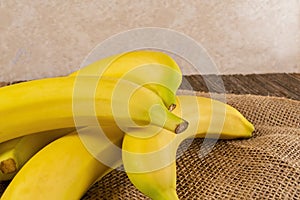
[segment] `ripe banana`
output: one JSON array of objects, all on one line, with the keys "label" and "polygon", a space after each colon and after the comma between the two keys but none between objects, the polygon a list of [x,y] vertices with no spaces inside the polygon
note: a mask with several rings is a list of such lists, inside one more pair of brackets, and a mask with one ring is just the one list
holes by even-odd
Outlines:
[{"label": "ripe banana", "polygon": [[54,130],[28,135],[18,138],[13,139],[2,143],[0,143],[0,181],[11,180],[15,175],[28,160],[37,152],[45,146],[56,139],[76,130],[75,128],[66,128],[64,129]]},{"label": "ripe banana", "polygon": [[182,74],[180,69],[176,62],[168,55],[162,52],[146,50],[140,50],[138,51],[128,52],[116,55],[111,56],[95,62],[71,74],[70,76],[106,76],[125,79],[133,82],[143,86],[151,90],[161,97],[166,106],[169,110],[173,110],[175,107],[175,98],[176,92],[180,85],[182,80]]},{"label": "ripe banana", "polygon": [[[183,141],[186,138],[193,137],[202,138],[206,137],[210,138],[231,139],[247,137],[250,137],[254,128],[252,124],[245,119],[237,110],[230,106],[221,102],[211,99],[202,97],[182,96],[177,96],[177,103],[178,107],[174,110],[174,113],[180,116],[185,112],[185,117],[190,122],[190,126],[187,131],[183,132],[181,136]],[[47,143],[62,134],[67,133],[76,128],[49,131],[49,133],[39,133],[21,137],[0,144],[0,169],[3,173],[0,173],[0,180],[7,180],[12,178],[15,173],[14,171],[21,167],[33,154]],[[217,130],[211,130],[216,127],[209,128],[212,116],[217,116],[222,119],[225,114],[224,125],[220,135],[217,134]],[[191,108],[191,104],[195,103],[196,98],[198,109],[185,110]],[[225,106],[221,109],[218,109],[213,105]],[[197,125],[197,130],[195,131],[191,130]],[[55,134],[51,135],[53,131]],[[250,129],[248,131],[244,129]]]},{"label": "ripe banana", "polygon": [[115,123],[125,129],[131,126],[144,126],[150,123],[158,126],[162,126],[179,134],[189,126],[187,122],[168,111],[159,97],[151,91],[129,81],[107,77],[68,77],[59,77],[57,78],[50,78],[26,82],[0,88],[0,143],[11,139],[38,132],[69,127],[82,126],[82,127],[95,125],[99,120],[104,125],[115,125]]},{"label": "ripe banana", "polygon": [[[178,199],[176,192],[176,155],[177,149],[181,142],[186,139],[192,137],[199,137],[220,138],[224,139],[245,138],[251,137],[254,128],[252,124],[240,114],[237,110],[230,106],[221,102],[207,98],[190,96],[177,96],[178,105],[174,112],[188,120],[190,125],[185,131],[178,135],[159,127],[150,127],[131,130],[125,134],[122,146],[122,158],[125,170],[131,182],[143,193],[154,200],[171,200]],[[149,136],[148,138],[143,136]]]},{"label": "ripe banana", "polygon": [[[189,128],[185,131],[177,135],[173,134],[169,131],[153,126],[143,129],[137,129],[131,128],[129,134],[126,134],[123,143],[123,156],[124,166],[129,176],[130,180],[145,194],[155,199],[178,199],[176,192],[176,168],[175,164],[176,150],[181,141],[189,137],[210,137],[215,138],[217,129],[209,128],[212,119],[220,118],[224,123],[220,137],[224,139],[231,138],[250,137],[254,128],[252,124],[245,119],[237,110],[230,106],[218,101],[202,97],[186,96],[177,96],[178,107],[174,110],[175,113],[186,116],[190,122]],[[91,127],[82,129],[87,129],[87,132],[82,134],[73,136],[63,137],[52,143],[37,154],[27,163],[15,177],[2,198],[2,199],[26,199],[21,191],[24,190],[29,191],[27,199],[45,199],[49,195],[48,199],[79,199],[84,192],[97,180],[122,163],[121,156],[112,150],[113,144],[107,144],[106,150],[100,149],[100,157],[105,157],[108,162],[117,164],[112,167],[97,167],[105,165],[91,158],[97,154],[94,150],[92,157],[91,152],[87,153],[86,146],[82,146],[83,141],[91,141],[92,144],[94,139],[91,135],[89,140],[83,139],[79,136],[88,136],[97,131]],[[115,141],[115,145],[121,147],[123,132],[115,126],[101,126],[104,132],[110,140]],[[63,161],[67,159],[71,161],[77,152],[83,161],[71,165],[78,166],[75,173],[72,167],[64,167]],[[80,167],[88,160],[92,160],[86,168]],[[149,153],[150,156],[140,156],[134,153]],[[56,160],[60,160],[63,162],[50,162],[51,159]],[[72,184],[77,184],[73,187],[79,192],[74,192],[72,188]],[[191,127],[197,127],[196,133]],[[141,173],[131,173],[137,171],[138,169]],[[97,140],[97,142],[102,142],[105,140]],[[65,151],[72,152],[60,154]],[[41,177],[47,177],[47,179],[41,179]],[[95,171],[87,169],[97,169]],[[97,147],[102,145],[93,145]],[[63,186],[68,189],[63,189]],[[223,108],[219,110],[216,108]]]},{"label": "ripe banana", "polygon": [[225,139],[250,138],[254,130],[254,126],[235,108],[227,104],[220,101],[209,98],[197,96],[181,95],[177,95],[177,106],[173,113],[186,119],[189,123],[189,127],[183,132],[177,136],[183,140],[194,137],[201,138],[208,137],[206,138]]},{"label": "ripe banana", "polygon": [[[122,158],[124,167],[128,177],[135,187],[139,189],[143,193],[154,200],[174,200],[179,199],[176,192],[176,162],[175,162],[177,146],[176,134],[173,133],[164,129],[160,130],[158,134],[148,138],[142,137],[144,138],[138,137],[138,134],[151,131],[151,127],[146,129],[141,129],[126,133],[123,140],[122,149]],[[153,127],[154,133],[158,130],[154,127]]]},{"label": "ripe banana", "polygon": [[[112,168],[103,164],[92,156],[83,144],[80,137],[77,132],[73,132],[54,141],[45,147],[32,157],[15,176],[2,195],[1,200],[31,200],[35,199],[52,200],[71,200],[80,199],[83,195],[95,181],[104,176],[113,169]],[[111,159],[110,166],[114,167],[120,165],[121,157],[121,150],[118,155],[113,151],[111,151],[112,146],[116,145],[121,147],[123,134],[120,134],[121,130],[116,127],[107,127],[108,133],[112,139],[111,143],[101,141],[97,141],[97,149],[98,153]],[[97,131],[98,127],[88,127],[83,129],[87,135],[80,135],[86,137],[93,135],[93,131]],[[92,136],[90,140],[94,139]]]}]

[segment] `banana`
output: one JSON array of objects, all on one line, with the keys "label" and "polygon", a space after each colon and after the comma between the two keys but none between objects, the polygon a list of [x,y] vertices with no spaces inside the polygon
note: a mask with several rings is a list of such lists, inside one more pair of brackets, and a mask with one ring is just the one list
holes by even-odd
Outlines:
[{"label": "banana", "polygon": [[178,105],[173,112],[175,114],[182,117],[189,122],[189,127],[183,132],[178,136],[181,140],[185,140],[187,138],[201,138],[208,137],[206,138],[225,139],[250,138],[255,128],[252,123],[247,120],[238,110],[231,106],[227,104],[220,101],[209,98],[197,96],[183,95],[178,95],[176,100]]},{"label": "banana", "polygon": [[[54,141],[42,149],[29,160],[16,175],[10,183],[2,195],[1,200],[31,200],[35,199],[52,200],[71,200],[80,199],[83,195],[95,181],[104,176],[113,169],[97,160],[85,147],[81,140],[82,134],[80,137],[77,132],[73,132]],[[110,158],[111,161],[110,166],[118,166],[121,159],[121,150],[118,155],[110,149],[115,145],[121,147],[123,134],[118,134],[122,131],[116,127],[108,127],[110,138],[112,138],[111,142],[98,141],[97,151],[104,156]],[[86,137],[92,136],[94,131],[97,131],[98,127],[87,127],[82,129],[86,132]],[[95,139],[92,137],[88,139]]]},{"label": "banana", "polygon": [[[138,134],[150,131],[148,127],[147,129],[141,129],[126,133],[123,140],[122,149],[122,159],[125,170],[128,177],[134,186],[147,196],[154,200],[174,200],[179,199],[176,192],[176,159],[177,141],[176,134],[173,133],[164,129],[161,130],[156,134],[148,138],[142,137],[144,138],[138,137]],[[158,131],[153,127],[155,133]]]},{"label": "banana", "polygon": [[125,129],[131,126],[144,126],[150,123],[158,126],[162,126],[179,134],[189,126],[187,122],[167,110],[159,96],[147,89],[129,81],[107,77],[56,77],[26,82],[0,88],[0,143],[11,139],[38,132],[69,127],[82,127],[94,125],[100,121],[104,125],[118,125]]},{"label": "banana", "polygon": [[[39,152],[28,162],[24,166],[14,178],[1,199],[79,199],[91,185],[113,169],[121,165],[123,160],[124,166],[129,178],[139,190],[148,196],[154,199],[178,199],[176,192],[176,151],[180,143],[186,138],[197,137],[201,138],[205,137],[216,138],[218,129],[214,128],[209,128],[212,120],[223,121],[224,125],[220,134],[220,138],[227,139],[250,137],[254,127],[247,119],[234,108],[221,102],[209,98],[190,96],[177,96],[177,106],[174,112],[180,116],[186,116],[191,125],[181,134],[175,134],[165,129],[161,129],[156,126],[149,126],[146,128],[130,128],[125,135],[122,146],[123,131],[114,126],[101,126],[104,132],[109,139],[116,142],[111,144],[97,138],[97,142],[101,144],[94,144],[95,137],[91,136],[96,130],[91,127],[80,129],[81,130],[88,129],[80,135],[75,133],[61,138],[53,142]],[[97,156],[106,160],[106,165],[94,159],[98,149],[101,154]],[[112,150],[114,145],[123,149],[122,154],[123,159],[117,152]],[[78,161],[72,164],[64,164],[66,159],[70,162],[77,157],[77,153],[82,161]],[[105,150],[101,148],[97,148],[91,153],[90,148],[86,149],[87,145],[93,143],[90,146],[100,147],[105,146]],[[57,160],[62,162],[54,162],[51,160]],[[90,163],[83,167],[84,163]],[[86,136],[87,139],[80,138]],[[24,196],[26,192],[28,197]]]},{"label": "banana", "polygon": [[42,133],[37,133],[17,138],[4,142],[0,144],[0,181],[11,180],[24,164],[37,152],[42,148],[51,142],[60,137],[76,130],[76,128],[64,128],[66,129],[53,130]]},{"label": "banana", "polygon": [[[253,125],[237,110],[229,105],[223,103],[209,98],[188,96],[177,96],[176,102],[178,106],[173,112],[180,117],[184,111],[186,119],[190,122],[191,126],[181,135],[182,139],[195,137],[200,138],[205,138],[203,137],[211,138],[228,139],[245,138],[250,137],[254,129]],[[6,180],[11,179],[14,175],[13,171],[19,168],[38,150],[46,144],[48,140],[51,140],[58,135],[66,133],[74,129],[70,128],[71,129],[49,131],[48,136],[39,133],[18,138],[0,144],[0,158],[2,174],[0,172],[0,180]],[[220,118],[225,115],[223,128],[220,134],[217,134],[217,130],[212,131],[213,126],[209,131],[209,126],[213,115]],[[196,98],[198,109],[185,110],[192,104],[195,103]],[[213,109],[214,105],[223,106],[225,107],[221,109]],[[192,130],[195,123],[197,127],[196,131]],[[58,132],[52,136],[51,137],[52,132]]]},{"label": "banana", "polygon": [[[203,97],[185,96],[177,96],[177,108],[173,111],[189,121],[189,126],[185,131],[178,135],[159,127],[151,127],[135,129],[131,130],[125,134],[122,146],[122,158],[124,167],[128,177],[133,184],[137,188],[143,193],[154,200],[171,200],[178,199],[176,192],[176,155],[177,149],[182,141],[188,138],[194,137],[203,138],[203,137],[228,139],[241,138],[247,138],[251,137],[254,127],[244,116],[231,106],[218,101]],[[143,136],[149,136],[148,138]]]},{"label": "banana", "polygon": [[106,76],[125,79],[133,82],[143,86],[151,90],[161,97],[166,106],[169,110],[173,110],[176,106],[175,102],[176,102],[175,98],[176,92],[180,85],[182,80],[182,74],[180,69],[176,62],[168,55],[162,52],[146,50],[140,50],[138,51],[128,52],[115,55],[111,56],[95,62],[69,75],[72,76]]}]

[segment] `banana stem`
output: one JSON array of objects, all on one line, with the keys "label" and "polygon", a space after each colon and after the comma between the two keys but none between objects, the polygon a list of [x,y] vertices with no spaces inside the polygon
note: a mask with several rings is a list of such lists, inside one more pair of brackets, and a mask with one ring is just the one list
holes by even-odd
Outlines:
[{"label": "banana stem", "polygon": [[171,111],[172,111],[176,108],[176,104],[172,104],[168,106],[168,110]]},{"label": "banana stem", "polygon": [[157,106],[153,106],[151,109],[150,116],[151,114],[151,120],[152,124],[162,127],[175,133],[178,134],[184,131],[188,128],[189,123],[185,120],[170,112],[166,107],[159,105]]},{"label": "banana stem", "polygon": [[17,165],[14,158],[9,158],[9,159],[1,161],[0,165],[0,169],[3,174],[8,174],[16,172],[18,168],[17,169]]},{"label": "banana stem", "polygon": [[182,132],[186,130],[188,126],[189,123],[187,121],[183,120],[183,122],[177,125],[177,127],[175,129],[175,133],[177,134]]}]

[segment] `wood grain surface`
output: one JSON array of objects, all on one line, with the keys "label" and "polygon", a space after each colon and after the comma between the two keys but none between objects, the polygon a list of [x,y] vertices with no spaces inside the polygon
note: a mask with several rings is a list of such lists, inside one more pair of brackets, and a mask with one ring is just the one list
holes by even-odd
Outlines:
[{"label": "wood grain surface", "polygon": [[[245,94],[250,94],[268,96],[284,97],[296,100],[300,100],[300,74],[298,73],[291,74],[283,73],[278,73],[276,74],[261,74],[239,75],[223,75],[219,76],[215,75],[196,75],[184,76],[180,89],[185,89],[197,91],[210,92],[222,93]],[[11,83],[4,82],[0,82],[0,87],[6,85],[21,82],[23,81],[16,81]]]},{"label": "wood grain surface", "polygon": [[296,100],[300,100],[300,74],[296,73],[292,74],[283,74],[262,74],[240,75],[223,75],[219,76],[213,75],[197,75],[185,76],[181,86],[179,87],[182,89],[192,89],[196,91],[211,92],[221,93],[223,92],[227,93],[240,94],[250,94],[268,96],[284,97]]}]

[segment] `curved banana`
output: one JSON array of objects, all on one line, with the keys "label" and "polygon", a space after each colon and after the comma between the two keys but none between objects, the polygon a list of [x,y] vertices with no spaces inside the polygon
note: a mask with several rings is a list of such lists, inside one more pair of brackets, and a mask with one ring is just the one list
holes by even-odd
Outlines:
[{"label": "curved banana", "polygon": [[[231,138],[250,137],[254,128],[252,124],[248,121],[234,108],[221,102],[203,97],[185,96],[177,96],[178,107],[173,111],[177,114],[188,117],[190,123],[189,127],[197,127],[196,131],[190,128],[180,134],[176,135],[169,131],[154,126],[150,126],[145,129],[131,129],[125,136],[123,143],[123,156],[124,166],[130,178],[136,186],[140,190],[147,195],[155,199],[174,199],[178,198],[176,194],[176,169],[175,160],[177,147],[185,138],[192,137],[210,137],[215,138],[217,129],[209,128],[212,119],[220,118],[224,123],[220,137],[224,139]],[[83,139],[79,136],[89,136],[88,132],[97,132],[93,127],[80,129],[80,130],[87,129],[85,133],[78,135],[63,137],[53,143],[34,156],[31,160],[35,160],[27,163],[15,177],[2,198],[5,199],[27,199],[17,195],[24,190],[29,191],[28,195],[28,199],[47,199],[45,196],[49,195],[48,199],[73,199],[78,199],[91,185],[105,174],[122,164],[121,155],[112,150],[114,145],[121,147],[122,142],[123,132],[115,126],[101,126],[104,132],[111,141],[118,141],[113,144],[104,143],[106,146],[106,150],[100,149],[101,152],[100,157],[105,157],[107,162],[116,163],[113,167],[99,167],[99,162],[101,166],[107,166],[94,159],[95,155],[92,156],[91,152],[87,153],[86,146],[83,145]],[[81,155],[81,159],[85,161],[92,160],[86,168],[80,168],[85,163],[83,162],[73,164],[79,167],[76,172],[65,168],[61,162],[50,162],[51,159],[64,161],[67,159],[71,159],[77,153]],[[73,193],[71,188],[74,183],[80,192]],[[39,188],[42,192],[40,198],[35,195],[40,195],[35,188]],[[141,156],[135,153],[148,153],[148,156]],[[62,154],[58,153],[66,151],[74,153]],[[63,180],[56,172],[63,174]],[[63,185],[67,188],[63,190],[61,185]],[[96,140],[101,143],[105,140]],[[39,177],[48,177],[46,180]],[[96,169],[95,171],[87,170],[89,169]],[[36,170],[40,174],[35,174]],[[82,180],[85,184],[80,184]],[[219,110],[215,108],[223,108]],[[94,145],[98,147],[102,145]]]},{"label": "curved banana", "polygon": [[66,129],[53,130],[42,133],[42,132],[29,135],[18,138],[13,139],[2,143],[0,143],[0,181],[11,180],[15,175],[28,160],[37,152],[45,146],[56,139],[76,130],[75,128],[64,128]]},{"label": "curved banana", "polygon": [[[148,138],[144,138],[138,137],[138,134],[150,131],[149,129],[141,129],[126,133],[123,140],[122,149],[122,159],[125,170],[128,177],[135,187],[147,196],[154,200],[174,200],[178,199],[176,191],[176,164],[175,160],[178,141],[175,134],[167,130],[163,129],[153,136]],[[156,133],[156,128],[153,129]]]},{"label": "curved banana", "polygon": [[105,58],[95,62],[69,75],[72,76],[106,76],[125,79],[133,82],[143,86],[151,90],[161,97],[166,106],[169,110],[173,110],[176,106],[176,102],[175,98],[176,92],[180,85],[182,80],[182,74],[180,69],[176,62],[168,55],[162,52],[146,50],[139,50],[137,51],[127,52]]},{"label": "curved banana", "polygon": [[189,127],[183,132],[177,136],[183,140],[194,137],[198,138],[202,138],[229,139],[246,138],[250,138],[255,128],[252,123],[247,120],[238,110],[231,106],[227,104],[220,101],[209,98],[197,96],[183,95],[177,95],[177,106],[173,112],[175,114],[182,117],[189,122]]},{"label": "curved banana", "polygon": [[100,120],[103,125],[115,125],[115,123],[123,128],[152,124],[165,127],[178,133],[182,132],[188,126],[187,122],[168,111],[165,107],[159,96],[147,89],[139,86],[129,81],[107,77],[71,77],[61,77],[57,78],[51,78],[21,83],[1,88],[0,89],[0,142],[6,141],[11,139],[38,132],[69,127],[82,126],[82,127],[95,125]]},{"label": "curved banana", "polygon": [[[83,144],[77,132],[73,132],[54,141],[42,149],[29,160],[16,175],[10,183],[2,195],[1,200],[31,200],[35,199],[52,200],[71,200],[80,199],[83,195],[95,181],[104,176],[113,169],[112,168],[103,164],[92,156]],[[112,154],[110,148],[114,145],[121,147],[123,134],[119,134],[120,130],[118,129],[110,127],[110,132],[107,134],[113,134],[111,143],[98,141],[98,153],[110,158],[112,167],[120,165],[121,154]],[[90,131],[91,132],[95,131],[98,127],[89,127],[84,129],[88,136]]]},{"label": "curved banana", "polygon": [[[190,96],[177,96],[178,105],[174,112],[183,117],[189,121],[189,126],[185,131],[178,135],[167,130],[156,127],[151,127],[132,130],[126,133],[123,140],[122,149],[122,159],[125,170],[131,182],[143,193],[154,200],[171,200],[178,199],[176,192],[176,155],[177,149],[181,142],[186,139],[192,137],[197,137],[220,138],[224,139],[245,138],[251,137],[254,127],[248,120],[244,118],[242,114],[232,107],[221,102],[207,98]],[[140,136],[149,136],[148,138]]]},{"label": "curved banana", "polygon": [[[177,96],[177,103],[178,107],[174,110],[174,113],[179,116],[185,115],[186,119],[190,122],[190,127],[179,136],[183,140],[190,137],[205,138],[203,137],[211,138],[228,139],[245,138],[250,137],[254,129],[253,125],[237,110],[231,106],[209,98],[189,96]],[[12,172],[24,164],[37,150],[45,145],[45,141],[51,140],[57,136],[51,133],[47,136],[42,133],[37,133],[30,135],[21,137],[0,144],[0,170],[3,170],[0,174],[0,180],[7,180],[12,178],[16,174]],[[223,126],[220,134],[217,133],[216,127],[210,126],[213,116],[220,118],[219,122],[224,122],[224,126]],[[63,134],[65,132],[70,132],[70,129],[48,131],[51,132],[58,132],[57,135]],[[198,108],[199,109],[192,109],[188,110],[195,101],[196,99]],[[197,130],[192,130],[196,127]]]}]

